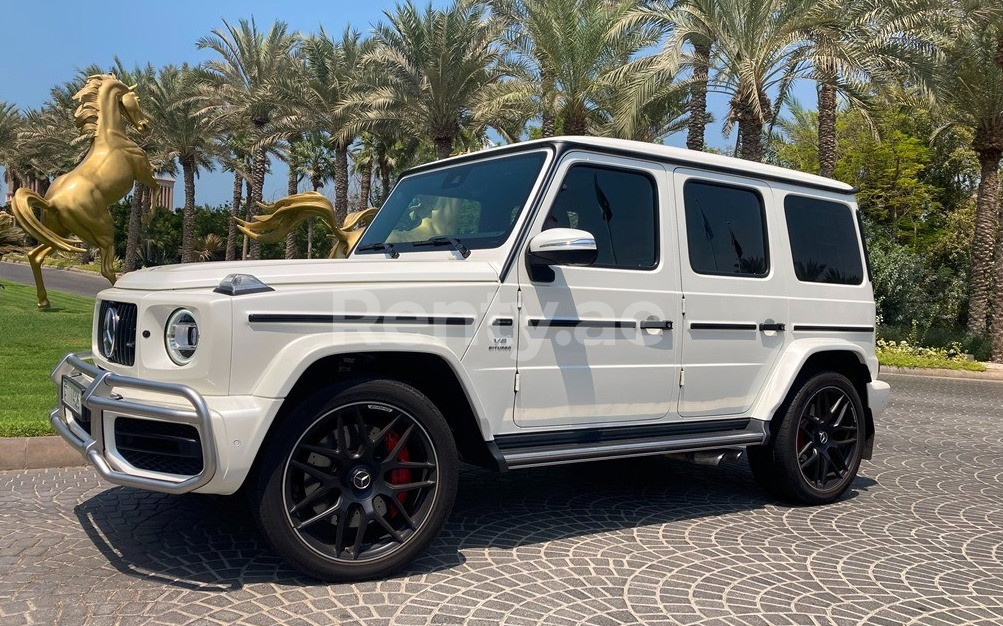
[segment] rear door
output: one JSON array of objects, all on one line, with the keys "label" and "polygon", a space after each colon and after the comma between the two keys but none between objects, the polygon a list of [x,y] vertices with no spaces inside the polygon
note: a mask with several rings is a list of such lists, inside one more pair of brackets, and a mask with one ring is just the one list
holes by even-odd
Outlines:
[{"label": "rear door", "polygon": [[766,208],[773,200],[771,188],[764,181],[677,167],[673,172],[680,237],[680,260],[685,326],[679,330],[682,343],[682,383],[678,406],[681,417],[740,415],[750,409],[785,343],[788,308],[785,273],[775,271],[771,250],[776,249],[776,212]]}]

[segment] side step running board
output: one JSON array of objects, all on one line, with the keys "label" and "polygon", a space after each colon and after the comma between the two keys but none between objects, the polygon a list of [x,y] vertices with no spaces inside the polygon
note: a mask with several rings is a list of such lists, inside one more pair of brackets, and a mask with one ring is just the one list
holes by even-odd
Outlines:
[{"label": "side step running board", "polygon": [[758,420],[742,418],[736,419],[643,426],[584,429],[535,433],[498,435],[493,442],[507,469],[514,469],[588,461],[747,446],[765,443],[768,436],[768,423]]}]

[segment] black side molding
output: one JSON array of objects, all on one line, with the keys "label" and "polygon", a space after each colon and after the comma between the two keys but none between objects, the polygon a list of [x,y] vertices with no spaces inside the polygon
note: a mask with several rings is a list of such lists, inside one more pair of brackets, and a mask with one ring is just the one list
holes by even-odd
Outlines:
[{"label": "black side molding", "polygon": [[694,322],[689,325],[691,330],[731,330],[754,331],[758,329],[757,323],[714,323]]},{"label": "black side molding", "polygon": [[828,325],[793,325],[793,332],[832,332],[855,333],[874,333],[874,326],[850,326]]},{"label": "black side molding", "polygon": [[378,315],[374,316],[345,314],[339,315],[315,314],[269,314],[251,313],[248,317],[249,323],[310,323],[325,324],[348,323],[389,324],[460,325],[471,325],[475,320],[471,317],[386,315]]},{"label": "black side molding", "polygon": [[529,326],[536,327],[573,328],[577,327],[590,328],[635,328],[637,324],[633,321],[607,320],[556,319],[533,318],[528,320]]}]

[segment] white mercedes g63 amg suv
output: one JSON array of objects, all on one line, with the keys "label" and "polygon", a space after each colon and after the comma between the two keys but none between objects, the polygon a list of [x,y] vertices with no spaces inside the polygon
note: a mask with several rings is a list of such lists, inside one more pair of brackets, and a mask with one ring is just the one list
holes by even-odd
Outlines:
[{"label": "white mercedes g63 amg suv", "polygon": [[171,493],[248,494],[265,537],[294,566],[321,579],[348,580],[388,575],[412,559],[440,530],[454,501],[460,460],[500,471],[643,455],[746,452],[753,472],[763,486],[790,501],[816,505],[841,497],[871,452],[875,417],[889,402],[889,386],[876,378],[874,302],[854,190],[834,180],[716,155],[622,140],[569,137],[527,142],[430,163],[405,172],[347,260],[263,261],[179,265],[132,272],[98,296],[91,353],[68,355],[52,372],[61,397],[50,422],[110,483]]}]

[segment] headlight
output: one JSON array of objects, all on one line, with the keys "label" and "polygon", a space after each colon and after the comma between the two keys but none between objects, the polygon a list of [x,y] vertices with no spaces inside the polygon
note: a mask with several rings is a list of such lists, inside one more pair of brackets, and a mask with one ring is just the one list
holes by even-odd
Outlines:
[{"label": "headlight", "polygon": [[199,330],[193,314],[189,310],[182,308],[174,311],[169,318],[165,330],[165,344],[170,357],[177,365],[184,365],[191,361],[197,349],[199,340]]}]

